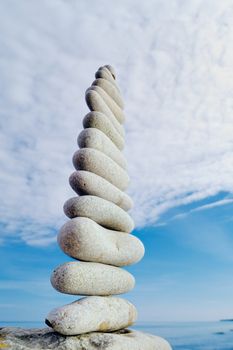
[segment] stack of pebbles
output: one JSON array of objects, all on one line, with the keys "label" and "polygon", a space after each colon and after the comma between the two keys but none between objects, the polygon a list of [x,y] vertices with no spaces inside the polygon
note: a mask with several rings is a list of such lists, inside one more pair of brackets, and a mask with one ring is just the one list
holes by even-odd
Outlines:
[{"label": "stack of pebbles", "polygon": [[83,120],[84,129],[78,137],[78,144],[80,148],[73,156],[73,163],[76,170],[70,177],[70,184],[72,188],[78,195],[68,200],[64,205],[64,212],[70,220],[61,228],[58,237],[58,242],[64,253],[80,261],[71,261],[57,267],[52,273],[51,282],[54,288],[62,293],[86,296],[72,303],[51,311],[47,317],[46,324],[62,335],[75,335],[97,331],[110,332],[125,328],[133,324],[138,316],[135,306],[125,299],[113,296],[128,292],[134,287],[135,283],[134,277],[121,267],[138,262],[144,256],[144,246],[138,238],[130,234],[134,227],[133,221],[127,212],[133,205],[131,198],[124,192],[128,186],[129,178],[126,169],[126,161],[121,152],[124,146],[124,129],[122,123],[124,122],[123,103],[119,89],[116,83],[114,70],[111,66],[107,65],[98,69],[96,79],[86,93],[86,101],[90,111]]}]

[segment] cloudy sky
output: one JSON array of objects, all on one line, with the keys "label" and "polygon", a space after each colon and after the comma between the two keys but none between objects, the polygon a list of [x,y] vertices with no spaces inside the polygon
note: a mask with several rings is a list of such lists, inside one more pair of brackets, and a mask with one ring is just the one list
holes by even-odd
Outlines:
[{"label": "cloudy sky", "polygon": [[52,269],[68,259],[56,246],[56,232],[66,220],[62,210],[64,201],[74,195],[68,184],[68,177],[73,170],[71,158],[77,148],[76,139],[82,128],[82,119],[88,111],[84,98],[85,89],[94,81],[94,74],[98,67],[110,63],[116,68],[118,82],[125,101],[126,124],[126,145],[125,150],[131,182],[128,192],[134,198],[135,206],[131,213],[136,223],[135,234],[141,238],[146,247],[146,256],[140,264],[129,268],[136,277],[138,287],[126,296],[138,306],[140,321],[187,320],[203,320],[233,317],[233,236],[233,67],[233,3],[227,0],[151,0],[145,1],[123,0],[113,3],[106,0],[54,0],[48,1],[8,0],[0,2],[0,176],[0,251],[1,257],[0,312],[2,320],[42,320],[51,308],[73,300],[73,297],[60,295],[50,287],[49,276]]}]

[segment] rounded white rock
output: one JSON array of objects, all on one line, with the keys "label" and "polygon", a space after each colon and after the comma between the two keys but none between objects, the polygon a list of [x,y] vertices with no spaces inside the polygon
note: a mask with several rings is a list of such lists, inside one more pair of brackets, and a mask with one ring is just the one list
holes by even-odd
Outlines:
[{"label": "rounded white rock", "polygon": [[85,96],[86,102],[90,110],[100,112],[104,114],[108,117],[112,124],[121,136],[124,137],[125,134],[123,126],[121,125],[117,119],[114,114],[103,99],[101,95],[97,92],[94,90],[89,90],[89,88],[86,92]]},{"label": "rounded white rock", "polygon": [[57,267],[53,272],[51,278],[51,284],[56,290],[62,293],[76,295],[93,295],[104,296],[127,293],[129,291],[135,286],[135,279],[129,272],[117,267],[99,263],[87,262],[77,262],[73,261],[71,262],[65,263]]},{"label": "rounded white rock", "polygon": [[64,212],[69,218],[82,217],[86,217],[90,219],[107,228],[120,231],[126,232],[128,233],[132,231],[134,227],[134,223],[132,219],[127,212],[122,209],[113,203],[101,198],[95,196],[87,195],[85,196],[79,196],[71,198],[65,202],[64,207]]},{"label": "rounded white rock", "polygon": [[129,177],[126,171],[120,167],[117,163],[103,153],[97,150],[90,148],[84,148],[75,152],[73,158],[73,163],[76,170],[83,170],[92,172],[102,177],[121,190],[125,191],[129,183]]},{"label": "rounded white rock", "polygon": [[124,299],[116,297],[108,297],[93,296],[82,298],[72,303],[55,309],[50,312],[46,319],[46,324],[51,327],[57,332],[64,335],[75,335],[99,331],[104,332],[111,332],[130,326],[136,321],[137,315],[137,311],[134,305]]},{"label": "rounded white rock", "polygon": [[108,64],[103,67],[105,67],[109,70],[112,75],[115,80],[116,78],[116,72],[113,66],[112,66]]},{"label": "rounded white rock", "polygon": [[122,124],[125,120],[125,116],[122,110],[117,104],[111,96],[106,93],[104,89],[99,86],[92,85],[91,87],[86,90],[89,91],[95,91],[101,96],[103,100],[114,115],[118,122]]},{"label": "rounded white rock", "polygon": [[99,197],[107,200],[112,202],[126,211],[130,210],[133,206],[133,202],[131,198],[124,192],[120,190],[115,186],[108,181],[101,177],[89,171],[80,170],[72,173],[69,179],[70,185],[75,192],[80,195],[91,195]]},{"label": "rounded white rock", "polygon": [[62,250],[68,255],[76,259],[84,261],[95,262],[117,266],[125,266],[133,264],[141,260],[144,254],[144,247],[141,241],[133,235],[122,232],[110,230],[105,228],[88,218],[83,217],[79,217],[68,221],[67,223],[62,226],[58,235],[58,243]]},{"label": "rounded white rock", "polygon": [[124,139],[118,132],[112,124],[108,117],[104,114],[100,112],[92,111],[94,112],[90,112],[84,117],[83,122],[83,127],[86,128],[96,128],[102,131],[105,135],[109,137],[114,144],[121,150],[124,148]]},{"label": "rounded white rock", "polygon": [[110,82],[109,81],[105,79],[99,78],[100,79],[96,79],[92,84],[100,87],[105,90],[106,94],[107,92],[109,96],[111,96],[118,105],[119,107],[123,109],[124,107],[124,103],[122,98],[118,90],[115,86],[115,85]]},{"label": "rounded white rock", "polygon": [[89,128],[82,130],[78,137],[78,144],[80,148],[93,148],[98,150],[104,153],[117,163],[120,166],[125,169],[126,169],[127,165],[126,159],[120,151],[110,139],[101,131],[95,128]]},{"label": "rounded white rock", "polygon": [[116,87],[119,91],[119,87],[117,85],[116,81],[111,73],[107,67],[100,67],[96,73],[95,74],[96,80],[97,78],[101,78],[105,79],[109,81],[116,86]]}]

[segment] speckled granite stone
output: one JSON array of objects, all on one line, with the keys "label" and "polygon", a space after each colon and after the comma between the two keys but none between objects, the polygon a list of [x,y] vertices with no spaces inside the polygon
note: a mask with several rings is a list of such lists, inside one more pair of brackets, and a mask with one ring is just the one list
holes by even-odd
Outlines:
[{"label": "speckled granite stone", "polygon": [[82,148],[74,153],[73,159],[73,163],[76,170],[84,170],[92,172],[102,177],[111,183],[118,188],[123,191],[127,189],[129,182],[129,177],[126,171],[121,167],[114,161],[109,157],[104,154],[104,153],[92,148]]},{"label": "speckled granite stone", "polygon": [[64,205],[64,211],[66,215],[70,218],[81,217],[87,217],[93,220],[97,223],[107,228],[124,232],[131,232],[134,227],[134,223],[132,219],[127,212],[122,209],[113,203],[104,199],[100,198],[96,196],[87,195],[85,196],[79,196],[73,197],[66,201]]},{"label": "speckled granite stone", "polygon": [[92,84],[100,87],[105,90],[106,93],[108,93],[118,105],[119,107],[123,109],[124,108],[124,104],[123,100],[119,91],[115,86],[114,84],[105,79],[99,78],[100,79],[96,79]]},{"label": "speckled granite stone", "polygon": [[85,129],[79,134],[78,139],[78,144],[80,148],[93,148],[98,150],[104,153],[124,169],[126,169],[127,165],[126,159],[117,147],[106,134],[96,128],[89,128]]},{"label": "speckled granite stone", "polygon": [[125,293],[133,289],[135,282],[134,277],[127,271],[117,267],[99,263],[85,262],[77,262],[74,261],[65,263],[57,267],[53,272],[51,278],[51,283],[55,289],[62,293],[77,295],[90,295],[105,296]]},{"label": "speckled granite stone", "polygon": [[61,229],[58,236],[58,243],[63,251],[68,255],[74,258],[84,261],[95,262],[118,266],[125,266],[133,264],[141,260],[144,254],[144,247],[141,241],[133,235],[122,232],[107,229],[98,224],[94,221],[88,218],[83,217],[79,217],[68,221]]},{"label": "speckled granite stone", "polygon": [[123,298],[115,297],[110,297],[91,296],[82,298],[74,302],[52,310],[46,318],[46,324],[48,325],[61,334],[66,335],[74,335],[98,331],[110,332],[127,327],[133,324],[137,317],[137,312],[135,306]]},{"label": "speckled granite stone", "polygon": [[69,182],[72,188],[77,194],[82,195],[91,195],[99,197],[107,200],[114,203],[121,208],[127,211],[133,207],[133,202],[131,198],[124,192],[120,190],[115,186],[111,184],[111,183],[100,176],[88,171],[82,170],[73,172],[69,178]]},{"label": "speckled granite stone", "polygon": [[96,128],[100,130],[105,133],[105,135],[109,137],[116,146],[121,150],[124,148],[124,142],[125,144],[124,138],[120,135],[106,115],[100,112],[95,111],[91,111],[93,112],[90,112],[84,117],[83,122],[83,127],[86,128]]}]

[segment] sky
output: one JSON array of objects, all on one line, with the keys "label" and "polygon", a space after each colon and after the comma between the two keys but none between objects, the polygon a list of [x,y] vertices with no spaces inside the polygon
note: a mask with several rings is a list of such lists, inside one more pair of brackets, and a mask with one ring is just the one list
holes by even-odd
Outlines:
[{"label": "sky", "polygon": [[7,321],[43,320],[51,308],[73,301],[74,297],[60,294],[51,287],[49,277],[54,267],[70,259],[59,250],[56,241],[57,231],[67,219],[63,213],[63,203],[74,194],[68,184],[68,177],[73,172],[72,156],[77,148],[76,137],[82,129],[82,119],[88,111],[84,97],[85,91],[94,79],[94,74],[100,65],[109,64],[114,65],[125,104],[126,124],[126,144],[124,153],[128,161],[128,170],[131,180],[128,192],[135,202],[131,213],[136,225],[134,232],[145,244],[146,254],[142,262],[128,268],[136,278],[136,288],[125,296],[139,309],[139,322],[201,320],[213,320],[233,317],[233,239],[232,235],[233,213],[233,44],[233,3],[227,0],[144,0],[120,0],[115,4],[106,0],[53,0],[49,1],[9,0],[0,2],[0,191],[0,254],[1,260],[0,283],[0,319]]}]

